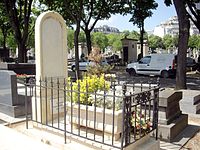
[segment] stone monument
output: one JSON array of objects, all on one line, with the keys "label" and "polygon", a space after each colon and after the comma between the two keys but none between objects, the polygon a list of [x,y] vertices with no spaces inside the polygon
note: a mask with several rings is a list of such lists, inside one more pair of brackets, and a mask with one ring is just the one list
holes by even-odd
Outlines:
[{"label": "stone monument", "polygon": [[[67,78],[67,42],[66,27],[65,22],[61,15],[57,13],[52,11],[48,11],[43,13],[37,18],[35,28],[35,46],[36,68],[36,84],[40,86],[40,81],[46,81],[49,83],[53,78],[53,83],[56,84],[59,78],[60,85],[64,86],[63,85],[63,80]],[[51,89],[47,89],[47,94],[45,98],[45,90],[37,88],[36,91],[36,97],[37,98],[33,97],[32,102],[32,108],[33,119],[40,121],[43,123],[48,120],[48,121],[52,120],[52,113],[56,116],[56,108],[52,108],[52,100],[54,105],[53,107],[63,104],[63,99],[64,93],[57,94],[59,93],[53,90],[53,96],[49,94]],[[59,110],[61,114],[64,110]],[[52,96],[54,99],[49,98]],[[59,104],[57,104],[59,98]],[[46,85],[49,86],[49,84]]]},{"label": "stone monument", "polygon": [[[18,117],[24,115],[25,115],[25,99],[24,95],[19,95],[17,91],[17,82],[16,73],[15,73],[12,71],[4,70],[0,70],[0,112],[10,116],[13,117]],[[29,103],[30,99],[30,96],[27,96],[28,106],[29,107],[30,107]]]},{"label": "stone monument", "polygon": [[181,91],[177,91],[170,89],[165,89],[165,90],[160,92],[159,95],[159,111],[158,124],[159,122],[158,129],[158,137],[162,140],[170,142],[188,125],[188,115],[182,113],[180,109],[179,102],[182,98],[182,93]]},{"label": "stone monument", "polygon": [[190,90],[186,89],[188,90],[182,90],[183,94],[183,97],[181,101],[180,102],[180,107],[183,112],[189,114],[187,113],[192,114],[199,114],[200,112],[200,91],[196,90]]}]

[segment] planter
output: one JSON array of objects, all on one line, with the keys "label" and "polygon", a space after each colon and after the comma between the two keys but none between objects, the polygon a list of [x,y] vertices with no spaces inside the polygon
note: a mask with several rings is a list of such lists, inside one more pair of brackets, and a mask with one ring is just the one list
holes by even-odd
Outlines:
[{"label": "planter", "polygon": [[[73,104],[72,113],[73,119],[71,119],[71,105],[69,102],[67,105],[67,114],[70,119],[70,122],[77,126],[87,127],[93,129],[95,129],[99,131],[103,131],[103,127],[104,125],[104,129],[105,135],[112,136],[112,133],[114,133],[114,140],[118,140],[120,138],[120,134],[122,129],[122,110],[115,111],[113,116],[113,110],[105,109],[105,121],[103,125],[103,123],[104,109],[102,108],[96,107],[96,113],[95,113],[94,109],[95,110],[94,106],[88,106],[88,111],[86,111],[86,105],[80,105],[80,119],[78,114],[79,112],[79,105],[77,104]],[[80,125],[79,126],[79,121],[80,121]],[[86,120],[86,116],[88,116],[87,118]],[[114,124],[113,126],[113,122],[114,120]],[[95,125],[94,123],[95,120]],[[114,129],[113,127],[114,125]],[[96,115],[96,118],[95,116]]]}]

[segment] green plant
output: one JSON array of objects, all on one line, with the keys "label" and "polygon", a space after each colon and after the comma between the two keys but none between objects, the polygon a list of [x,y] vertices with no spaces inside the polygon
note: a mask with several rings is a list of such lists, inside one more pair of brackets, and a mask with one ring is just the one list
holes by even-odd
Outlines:
[{"label": "green plant", "polygon": [[[90,97],[92,93],[94,93],[98,91],[107,91],[110,89],[110,85],[109,82],[106,81],[104,77],[104,74],[103,74],[99,76],[95,75],[89,75],[87,76],[85,75],[82,80],[78,80],[70,86],[72,86],[72,91],[67,93],[69,98],[72,96],[72,98],[71,100],[76,103],[85,104],[92,105],[93,101]],[[70,79],[68,79],[68,83],[70,83]],[[69,86],[68,84],[68,90],[69,88],[70,84]]]}]

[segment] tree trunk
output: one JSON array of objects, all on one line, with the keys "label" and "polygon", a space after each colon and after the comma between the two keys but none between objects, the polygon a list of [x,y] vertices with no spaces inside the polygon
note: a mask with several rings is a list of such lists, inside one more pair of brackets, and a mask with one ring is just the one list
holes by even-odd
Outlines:
[{"label": "tree trunk", "polygon": [[187,14],[186,7],[184,1],[180,0],[173,0],[177,14],[179,23],[179,33],[178,48],[177,63],[176,80],[176,89],[186,89],[186,57],[188,45],[189,33],[189,27],[190,27],[189,23],[189,19]]},{"label": "tree trunk", "polygon": [[91,34],[90,30],[86,29],[85,30],[86,40],[87,44],[88,54],[89,55],[92,49],[91,39],[91,35],[90,32]]},{"label": "tree trunk", "polygon": [[27,62],[26,53],[26,47],[24,43],[21,42],[17,44],[19,45],[18,48],[18,62],[24,62],[22,63]]},{"label": "tree trunk", "polygon": [[3,49],[6,50],[6,43],[7,35],[7,31],[5,25],[3,24],[2,28],[1,28],[3,36]]},{"label": "tree trunk", "polygon": [[143,58],[143,47],[144,33],[144,21],[143,21],[141,26],[140,29],[140,37],[141,51],[140,58]]},{"label": "tree trunk", "polygon": [[75,63],[76,77],[78,79],[80,79],[79,64],[79,54],[78,43],[78,39],[80,31],[80,20],[78,20],[76,24],[77,28],[76,26],[76,30],[74,34],[74,38],[75,50]]}]

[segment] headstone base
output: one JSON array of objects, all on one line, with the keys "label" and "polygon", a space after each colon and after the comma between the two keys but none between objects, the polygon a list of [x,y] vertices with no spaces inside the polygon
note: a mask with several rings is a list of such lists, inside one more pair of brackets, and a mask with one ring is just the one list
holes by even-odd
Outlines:
[{"label": "headstone base", "polygon": [[25,106],[21,105],[16,106],[12,106],[0,103],[0,112],[12,117],[17,117],[25,115],[26,110],[25,112]]},{"label": "headstone base", "polygon": [[181,115],[177,118],[170,124],[169,125],[159,124],[158,127],[158,136],[160,139],[161,140],[169,142],[173,142],[172,141],[186,126],[187,128],[188,122],[188,116],[187,114],[183,114]]},{"label": "headstone base", "polygon": [[[18,95],[21,102],[20,104],[16,105],[9,105],[4,103],[0,103],[0,112],[12,117],[14,117],[25,116],[26,112],[25,103],[25,96],[21,95]],[[30,96],[27,96],[28,105],[27,103],[28,114],[30,114],[31,113]]]}]

